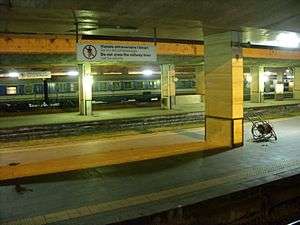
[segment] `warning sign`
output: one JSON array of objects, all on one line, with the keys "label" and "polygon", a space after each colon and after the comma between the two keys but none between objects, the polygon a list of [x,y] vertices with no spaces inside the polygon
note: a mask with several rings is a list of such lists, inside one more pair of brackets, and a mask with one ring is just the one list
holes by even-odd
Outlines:
[{"label": "warning sign", "polygon": [[88,61],[92,62],[103,61],[156,61],[157,59],[156,50],[154,46],[142,45],[120,45],[100,44],[96,45],[86,44],[87,45],[81,44],[77,44],[77,60],[82,61]]},{"label": "warning sign", "polygon": [[88,45],[84,46],[84,47],[82,51],[84,52],[82,52],[84,57],[89,60],[94,59],[96,57],[97,53],[97,52],[96,48],[92,45]]}]

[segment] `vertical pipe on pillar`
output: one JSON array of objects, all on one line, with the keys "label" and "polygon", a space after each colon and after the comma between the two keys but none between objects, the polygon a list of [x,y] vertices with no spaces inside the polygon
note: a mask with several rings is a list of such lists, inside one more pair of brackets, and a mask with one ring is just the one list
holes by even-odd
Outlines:
[{"label": "vertical pipe on pillar", "polygon": [[161,108],[163,109],[167,109],[169,110],[174,108],[176,103],[176,97],[175,74],[175,66],[171,64],[165,64],[161,65]]},{"label": "vertical pipe on pillar", "polygon": [[79,65],[79,109],[80,115],[92,115],[92,90],[93,78],[91,74],[91,64],[89,63],[84,63]]},{"label": "vertical pipe on pillar", "polygon": [[44,103],[47,105],[49,105],[49,101],[48,88],[48,83],[47,79],[44,79],[43,82],[43,87],[44,99]]},{"label": "vertical pipe on pillar", "polygon": [[196,93],[197,95],[201,95],[201,102],[204,102],[205,96],[205,79],[204,66],[202,65],[200,66],[196,66],[195,69],[196,86]]},{"label": "vertical pipe on pillar", "polygon": [[205,57],[205,64],[204,64],[206,84],[205,101],[205,137],[207,142],[214,145],[216,147],[235,147],[243,145],[243,63],[242,50],[239,43],[241,42],[241,34],[237,32],[228,32],[224,33],[210,34],[204,36]]},{"label": "vertical pipe on pillar", "polygon": [[294,86],[293,93],[294,99],[300,100],[300,67],[295,67],[294,72]]},{"label": "vertical pipe on pillar", "polygon": [[250,97],[251,102],[256,103],[262,103],[264,100],[264,67],[260,66],[252,66],[250,69],[251,76]]}]

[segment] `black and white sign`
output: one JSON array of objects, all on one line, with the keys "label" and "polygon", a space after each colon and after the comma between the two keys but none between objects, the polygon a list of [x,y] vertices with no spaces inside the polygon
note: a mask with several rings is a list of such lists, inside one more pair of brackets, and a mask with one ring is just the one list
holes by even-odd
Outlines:
[{"label": "black and white sign", "polygon": [[99,61],[156,61],[157,59],[156,51],[154,46],[142,45],[122,45],[100,44],[95,45],[87,44],[77,44],[77,60],[82,61],[96,62]]},{"label": "black and white sign", "polygon": [[19,76],[19,79],[42,79],[51,78],[51,72],[49,71],[30,71],[26,72],[22,72]]},{"label": "black and white sign", "polygon": [[95,58],[97,54],[97,52],[96,48],[92,45],[87,45],[83,47],[82,53],[83,55],[86,59],[91,60]]}]

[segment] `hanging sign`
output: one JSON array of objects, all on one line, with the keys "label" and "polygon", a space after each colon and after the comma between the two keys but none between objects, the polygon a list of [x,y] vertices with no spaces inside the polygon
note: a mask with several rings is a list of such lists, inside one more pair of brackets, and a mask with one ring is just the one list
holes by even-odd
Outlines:
[{"label": "hanging sign", "polygon": [[122,45],[102,44],[98,44],[94,45],[90,44],[77,44],[77,60],[82,61],[94,62],[105,61],[156,61],[157,59],[156,51],[154,46],[142,45]]},{"label": "hanging sign", "polygon": [[51,72],[49,71],[29,71],[27,72],[22,72],[19,76],[18,78],[21,79],[42,79],[51,78]]}]

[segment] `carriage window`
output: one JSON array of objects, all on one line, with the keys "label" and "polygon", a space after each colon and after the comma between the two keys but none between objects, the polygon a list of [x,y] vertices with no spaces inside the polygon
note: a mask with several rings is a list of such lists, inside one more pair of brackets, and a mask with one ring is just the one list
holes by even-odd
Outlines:
[{"label": "carriage window", "polygon": [[108,85],[109,87],[108,82],[104,81],[99,82],[100,84],[100,90],[98,91],[107,91],[108,89]]},{"label": "carriage window", "polygon": [[113,90],[121,90],[121,83],[119,82],[113,82]]},{"label": "carriage window", "polygon": [[124,82],[124,88],[125,90],[132,89],[132,82]]},{"label": "carriage window", "polygon": [[92,86],[93,92],[99,92],[101,88],[100,86],[100,82],[94,82]]},{"label": "carriage window", "polygon": [[25,92],[25,86],[23,85],[19,85],[17,88],[17,94],[23,95]]},{"label": "carriage window", "polygon": [[34,94],[39,94],[43,93],[43,85],[41,84],[34,84],[33,88],[34,90]]},{"label": "carriage window", "polygon": [[70,83],[70,92],[75,92],[74,83]]},{"label": "carriage window", "polygon": [[143,82],[141,81],[136,81],[135,84],[135,88],[138,89],[143,89]]},{"label": "carriage window", "polygon": [[143,89],[148,89],[149,85],[149,83],[148,85],[149,81],[143,81]]},{"label": "carriage window", "polygon": [[7,87],[6,90],[6,94],[9,95],[15,95],[17,92],[17,87],[15,86],[10,86],[12,87]]},{"label": "carriage window", "polygon": [[48,83],[48,92],[51,93],[56,93],[56,84],[52,82],[50,83]]}]

